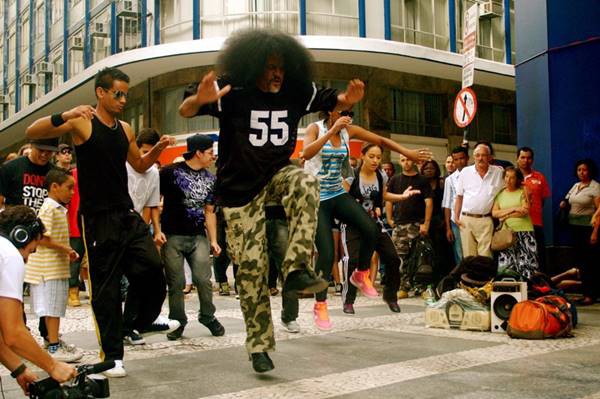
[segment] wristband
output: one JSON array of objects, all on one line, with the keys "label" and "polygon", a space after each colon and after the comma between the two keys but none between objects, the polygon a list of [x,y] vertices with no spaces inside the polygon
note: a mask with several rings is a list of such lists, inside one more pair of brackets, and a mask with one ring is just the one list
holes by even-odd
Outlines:
[{"label": "wristband", "polygon": [[21,365],[17,367],[14,371],[12,371],[10,375],[12,378],[16,378],[24,372],[26,368],[26,366],[23,362]]},{"label": "wristband", "polygon": [[58,114],[53,114],[51,117],[51,122],[54,127],[58,127],[65,123],[66,122],[63,118],[61,113],[56,113]]}]

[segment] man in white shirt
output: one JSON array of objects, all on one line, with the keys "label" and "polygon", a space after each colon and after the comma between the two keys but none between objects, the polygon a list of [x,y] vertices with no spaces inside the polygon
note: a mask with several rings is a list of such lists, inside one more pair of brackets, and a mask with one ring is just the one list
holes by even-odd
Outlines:
[{"label": "man in white shirt", "polygon": [[462,247],[459,228],[455,222],[454,208],[456,199],[456,189],[457,181],[463,168],[468,164],[469,157],[467,148],[463,146],[458,146],[453,149],[451,155],[455,171],[445,179],[442,206],[444,209],[444,215],[446,230],[446,235],[448,242],[453,243],[453,251],[456,264],[459,264],[463,257],[462,252]]},{"label": "man in white shirt", "polygon": [[491,215],[491,211],[496,194],[504,187],[503,176],[503,168],[490,165],[491,155],[490,148],[484,144],[478,144],[474,150],[475,164],[464,168],[461,172],[456,184],[455,223],[459,226],[463,253],[464,257],[478,255],[492,257],[490,245],[493,232],[493,223]]},{"label": "man in white shirt", "polygon": [[11,371],[11,376],[16,379],[18,383],[26,394],[28,393],[28,384],[36,380],[37,376],[28,369],[21,361],[21,357],[25,358],[48,373],[51,377],[59,382],[64,382],[76,376],[77,372],[72,366],[57,361],[38,345],[23,322],[22,288],[25,271],[25,262],[30,254],[35,251],[37,244],[41,238],[44,231],[43,223],[36,216],[34,211],[25,205],[18,205],[9,207],[0,213],[0,310],[0,362]]}]

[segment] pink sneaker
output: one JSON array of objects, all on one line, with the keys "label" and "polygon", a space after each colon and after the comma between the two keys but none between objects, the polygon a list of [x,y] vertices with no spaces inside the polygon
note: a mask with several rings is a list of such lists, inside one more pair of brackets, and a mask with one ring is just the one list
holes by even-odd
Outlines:
[{"label": "pink sneaker", "polygon": [[332,324],[329,317],[328,313],[327,302],[325,301],[317,301],[314,306],[313,311],[314,322],[316,327],[320,330],[324,331],[328,331],[332,329]]},{"label": "pink sneaker", "polygon": [[367,270],[363,271],[355,270],[350,277],[350,282],[359,289],[360,289],[363,294],[367,297],[372,298],[378,298],[378,292],[377,292],[369,278],[369,271]]}]

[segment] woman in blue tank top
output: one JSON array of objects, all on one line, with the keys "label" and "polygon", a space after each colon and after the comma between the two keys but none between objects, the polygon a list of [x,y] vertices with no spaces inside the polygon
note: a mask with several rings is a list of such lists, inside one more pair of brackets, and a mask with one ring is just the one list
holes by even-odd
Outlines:
[{"label": "woman in blue tank top", "polygon": [[[420,161],[430,159],[432,155],[428,149],[413,150],[408,149],[387,138],[382,137],[352,124],[353,113],[349,111],[333,111],[327,113],[322,120],[308,126],[304,140],[303,156],[306,161],[303,168],[319,178],[321,186],[317,229],[315,242],[318,254],[316,270],[325,280],[330,277],[334,253],[332,230],[334,217],[359,232],[362,238],[359,251],[359,265],[350,277],[350,282],[358,288],[367,297],[374,298],[378,296],[369,277],[370,260],[374,251],[379,229],[360,204],[345,191],[341,168],[348,164],[350,139],[354,138],[378,145],[384,148],[403,154],[409,158]],[[322,330],[330,330],[332,326],[327,310],[327,289],[316,294],[316,301],[313,311],[315,326]]]}]

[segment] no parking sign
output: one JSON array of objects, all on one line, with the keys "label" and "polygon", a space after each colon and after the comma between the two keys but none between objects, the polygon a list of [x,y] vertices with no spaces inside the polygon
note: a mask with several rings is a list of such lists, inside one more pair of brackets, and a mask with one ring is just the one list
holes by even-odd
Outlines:
[{"label": "no parking sign", "polygon": [[475,93],[472,89],[467,87],[461,90],[458,94],[455,100],[453,117],[455,122],[458,127],[463,128],[469,125],[473,120],[475,116],[477,109],[477,101]]}]

